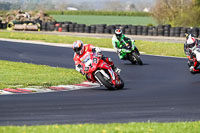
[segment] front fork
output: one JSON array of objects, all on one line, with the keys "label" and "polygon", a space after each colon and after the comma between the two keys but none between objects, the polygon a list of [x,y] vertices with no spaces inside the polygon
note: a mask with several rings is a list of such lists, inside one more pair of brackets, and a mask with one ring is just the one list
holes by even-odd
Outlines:
[{"label": "front fork", "polygon": [[135,45],[135,40],[132,40],[132,50],[139,56],[140,56],[140,52],[139,51]]}]

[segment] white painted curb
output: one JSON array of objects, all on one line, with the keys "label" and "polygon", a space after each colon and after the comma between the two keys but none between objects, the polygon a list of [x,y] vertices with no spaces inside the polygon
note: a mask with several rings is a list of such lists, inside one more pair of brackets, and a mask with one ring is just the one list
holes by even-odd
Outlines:
[{"label": "white painted curb", "polygon": [[[7,88],[2,90],[0,90],[0,95],[4,95],[17,94],[27,94],[42,93],[52,92],[65,91],[70,91],[83,89],[87,89],[100,87],[101,86],[97,83],[86,82],[88,81],[84,82],[83,82],[79,84],[69,85],[64,85],[52,86],[48,88],[23,88],[11,89]],[[20,92],[15,92],[18,91]]]}]

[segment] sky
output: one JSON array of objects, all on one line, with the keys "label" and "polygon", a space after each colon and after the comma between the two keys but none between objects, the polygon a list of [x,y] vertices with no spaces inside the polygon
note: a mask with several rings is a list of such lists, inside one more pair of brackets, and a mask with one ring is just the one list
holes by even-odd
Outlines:
[{"label": "sky", "polygon": [[12,3],[19,2],[32,2],[36,3],[40,2],[45,3],[43,2],[51,3],[53,2],[55,4],[60,3],[64,3],[76,5],[82,5],[86,4],[93,8],[94,9],[98,9],[96,10],[101,9],[99,10],[103,9],[103,8],[106,4],[107,3],[114,1],[121,1],[119,2],[125,5],[130,4],[134,4],[136,7],[136,9],[144,9],[146,7],[152,7],[154,4],[156,0],[0,0],[0,2],[8,2]]}]

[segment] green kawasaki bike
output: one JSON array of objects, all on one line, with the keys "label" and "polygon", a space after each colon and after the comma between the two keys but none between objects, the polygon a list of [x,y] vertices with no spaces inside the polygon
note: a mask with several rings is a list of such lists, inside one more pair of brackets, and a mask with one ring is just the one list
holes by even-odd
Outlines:
[{"label": "green kawasaki bike", "polygon": [[122,58],[122,59],[127,60],[129,60],[132,64],[136,64],[143,65],[143,63],[141,59],[140,58],[140,53],[136,46],[135,47],[135,42],[134,40],[126,39],[128,40],[124,40],[122,41],[122,45],[121,49],[122,48],[120,52],[121,53],[119,53]]}]

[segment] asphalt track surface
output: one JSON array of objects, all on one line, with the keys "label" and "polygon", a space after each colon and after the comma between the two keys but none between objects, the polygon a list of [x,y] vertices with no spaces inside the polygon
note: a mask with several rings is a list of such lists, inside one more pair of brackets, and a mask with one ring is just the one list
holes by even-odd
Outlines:
[{"label": "asphalt track surface", "polygon": [[[113,91],[109,91],[103,87],[91,89],[62,92],[56,92],[36,94],[0,95],[0,125],[33,125],[56,124],[89,123],[114,123],[118,122],[122,123],[129,122],[145,122],[149,121],[160,122],[191,121],[200,120],[200,74],[193,75],[189,72],[186,59],[143,55],[141,57],[144,63],[144,66],[132,65],[127,61],[120,61],[115,53],[107,52],[102,52],[107,56],[111,57],[114,61],[116,65],[122,69],[121,75],[125,82],[125,87],[123,90]],[[72,57],[73,57],[73,51],[69,48],[20,43],[1,41],[0,44],[0,60],[6,60],[31,63],[70,68],[74,68]]]}]

